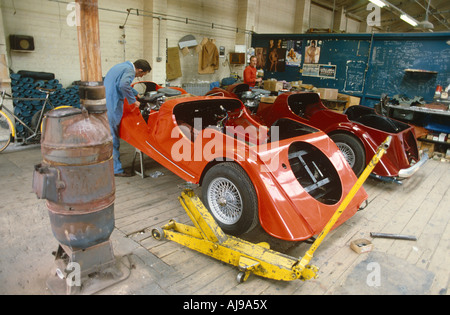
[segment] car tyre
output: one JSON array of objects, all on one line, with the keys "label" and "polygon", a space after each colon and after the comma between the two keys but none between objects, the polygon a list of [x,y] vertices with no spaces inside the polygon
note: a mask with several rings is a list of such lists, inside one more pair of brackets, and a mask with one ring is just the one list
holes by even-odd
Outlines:
[{"label": "car tyre", "polygon": [[350,135],[344,134],[336,134],[329,136],[335,143],[343,154],[345,158],[349,164],[358,178],[361,175],[365,167],[366,157],[364,148],[360,141],[354,137]]},{"label": "car tyre", "polygon": [[203,202],[214,218],[215,220],[225,233],[233,235],[240,235],[250,231],[259,223],[257,195],[254,186],[246,172],[238,164],[226,162],[216,165],[209,169],[204,178],[202,185],[202,198]]}]

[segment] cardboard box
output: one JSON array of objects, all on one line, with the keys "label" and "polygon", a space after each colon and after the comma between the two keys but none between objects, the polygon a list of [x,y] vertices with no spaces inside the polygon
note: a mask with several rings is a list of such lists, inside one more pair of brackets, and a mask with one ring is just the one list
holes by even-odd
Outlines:
[{"label": "cardboard box", "polygon": [[264,83],[264,89],[274,92],[278,92],[279,90],[283,89],[283,82],[281,82],[274,80],[265,80]]},{"label": "cardboard box", "polygon": [[338,89],[320,88],[318,88],[318,93],[320,93],[320,97],[321,99],[330,100],[337,100],[338,98]]},{"label": "cardboard box", "polygon": [[291,83],[290,81],[291,87],[295,88],[300,89],[301,85],[302,85],[302,81],[292,81]]},{"label": "cardboard box", "polygon": [[431,156],[434,152],[435,148],[435,144],[433,143],[426,142],[422,141],[418,141],[418,149],[424,151],[428,151],[428,155],[429,154],[431,158]]},{"label": "cardboard box", "polygon": [[273,104],[275,101],[277,97],[275,96],[267,96],[265,97],[261,97],[261,102],[266,103],[268,103]]},{"label": "cardboard box", "polygon": [[363,239],[359,239],[352,241],[350,244],[351,249],[352,249],[357,253],[359,254],[368,252],[372,251],[373,247],[373,245],[369,240]]},{"label": "cardboard box", "polygon": [[337,99],[340,100],[345,100],[346,102],[346,104],[345,108],[356,105],[360,105],[360,99],[359,97],[349,96],[351,95],[342,94],[338,93],[338,95]]}]

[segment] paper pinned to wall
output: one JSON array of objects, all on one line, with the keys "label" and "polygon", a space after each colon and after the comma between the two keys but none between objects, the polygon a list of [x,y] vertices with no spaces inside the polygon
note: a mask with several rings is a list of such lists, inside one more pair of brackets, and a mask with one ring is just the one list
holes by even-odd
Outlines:
[{"label": "paper pinned to wall", "polygon": [[11,82],[9,75],[9,72],[6,60],[6,55],[4,54],[0,54],[0,83],[7,83]]}]

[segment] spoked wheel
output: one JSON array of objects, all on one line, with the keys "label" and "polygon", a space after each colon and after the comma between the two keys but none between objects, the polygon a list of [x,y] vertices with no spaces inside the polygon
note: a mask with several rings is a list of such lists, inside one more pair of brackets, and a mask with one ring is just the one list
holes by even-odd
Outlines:
[{"label": "spoked wheel", "polygon": [[335,143],[338,147],[353,170],[357,177],[359,177],[363,171],[365,166],[365,153],[363,145],[354,137],[350,135],[344,134],[337,134],[329,136]]},{"label": "spoked wheel", "polygon": [[256,193],[252,183],[245,171],[238,165],[233,163],[223,163],[215,166],[210,169],[205,176],[202,187],[202,192],[203,202],[221,228],[227,233],[234,235],[239,235],[247,232],[253,229],[258,223],[258,206]]},{"label": "spoked wheel", "polygon": [[14,128],[10,119],[2,112],[0,112],[0,152],[4,151],[7,148],[11,141],[13,137],[13,132]]}]

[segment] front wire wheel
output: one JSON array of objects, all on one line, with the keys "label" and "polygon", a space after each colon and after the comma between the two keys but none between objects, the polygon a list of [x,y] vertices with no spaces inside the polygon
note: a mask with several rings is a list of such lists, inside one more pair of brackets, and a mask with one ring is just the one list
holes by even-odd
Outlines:
[{"label": "front wire wheel", "polygon": [[250,231],[259,223],[259,215],[257,195],[252,182],[246,172],[238,164],[226,162],[213,166],[206,174],[202,184],[202,196],[203,202],[221,228],[226,233],[234,235],[240,235]]},{"label": "front wire wheel", "polygon": [[238,189],[233,182],[223,177],[218,177],[211,182],[208,191],[208,203],[211,211],[219,221],[225,224],[230,225],[234,224],[239,221],[242,215],[242,198]]},{"label": "front wire wheel", "polygon": [[14,138],[14,127],[11,120],[9,118],[4,112],[0,111],[0,152],[4,151],[8,146],[13,138]]}]

